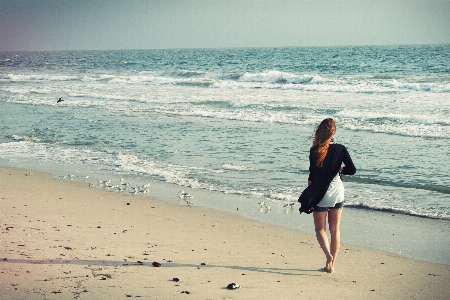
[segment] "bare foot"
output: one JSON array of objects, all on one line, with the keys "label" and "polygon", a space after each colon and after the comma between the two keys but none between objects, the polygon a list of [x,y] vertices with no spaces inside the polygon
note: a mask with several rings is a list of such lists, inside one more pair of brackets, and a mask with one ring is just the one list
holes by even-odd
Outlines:
[{"label": "bare foot", "polygon": [[332,273],[333,271],[333,258],[331,255],[327,260],[326,264],[325,269],[327,273]]}]

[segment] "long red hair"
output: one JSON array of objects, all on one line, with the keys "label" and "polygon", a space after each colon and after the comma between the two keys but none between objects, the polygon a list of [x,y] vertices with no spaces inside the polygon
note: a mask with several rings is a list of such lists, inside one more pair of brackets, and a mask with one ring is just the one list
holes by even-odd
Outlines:
[{"label": "long red hair", "polygon": [[315,151],[317,159],[316,165],[321,167],[326,156],[329,146],[331,140],[336,131],[336,126],[334,120],[331,118],[327,118],[322,121],[318,127],[317,127],[313,136],[314,140],[311,148]]}]

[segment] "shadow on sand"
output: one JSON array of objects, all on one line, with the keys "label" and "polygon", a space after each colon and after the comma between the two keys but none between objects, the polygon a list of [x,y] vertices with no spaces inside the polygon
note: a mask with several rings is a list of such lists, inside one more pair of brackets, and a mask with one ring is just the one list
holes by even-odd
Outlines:
[{"label": "shadow on sand", "polygon": [[[320,276],[320,274],[313,274],[319,272],[324,272],[323,269],[306,270],[304,269],[280,268],[274,267],[253,267],[245,266],[223,265],[209,265],[187,264],[171,262],[161,263],[161,267],[172,268],[223,268],[251,272],[269,273],[292,276]],[[149,267],[154,267],[153,262],[147,261],[125,261],[103,260],[83,260],[73,259],[69,260],[65,259],[40,260],[24,259],[3,259],[1,263],[26,264],[51,265],[67,265],[71,264],[75,265],[120,267],[124,266],[129,267],[133,266],[140,267],[144,266]]]}]

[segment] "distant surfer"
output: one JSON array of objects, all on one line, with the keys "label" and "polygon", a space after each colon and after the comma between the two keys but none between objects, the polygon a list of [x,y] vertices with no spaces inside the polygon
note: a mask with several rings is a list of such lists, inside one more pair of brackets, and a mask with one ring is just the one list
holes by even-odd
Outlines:
[{"label": "distant surfer", "polygon": [[57,103],[63,102],[64,100],[60,97],[57,101]]}]

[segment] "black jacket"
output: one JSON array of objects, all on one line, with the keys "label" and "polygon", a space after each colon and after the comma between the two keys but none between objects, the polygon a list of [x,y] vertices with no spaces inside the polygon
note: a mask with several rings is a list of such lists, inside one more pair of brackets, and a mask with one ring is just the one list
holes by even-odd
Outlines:
[{"label": "black jacket", "polygon": [[348,152],[344,145],[337,144],[330,144],[325,158],[321,167],[316,166],[317,158],[315,150],[311,149],[309,159],[310,160],[309,175],[308,180],[312,182],[310,186],[309,186],[303,191],[298,200],[301,204],[300,213],[304,212],[309,214],[313,211],[309,209],[319,203],[326,193],[331,182],[338,172],[342,164],[344,164],[342,174],[347,175],[353,175],[356,173],[356,169]]}]

